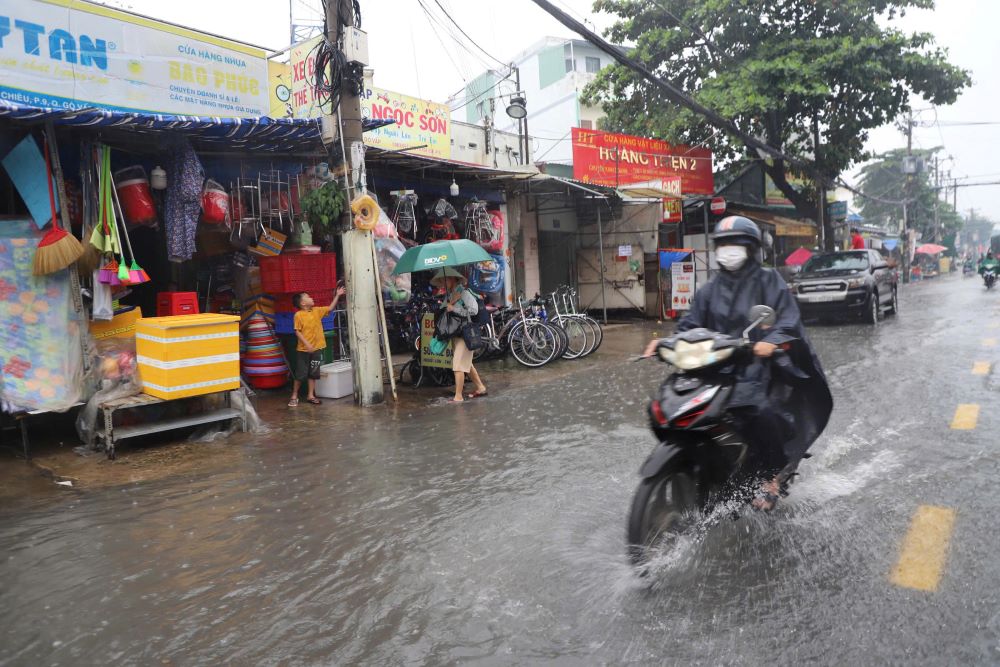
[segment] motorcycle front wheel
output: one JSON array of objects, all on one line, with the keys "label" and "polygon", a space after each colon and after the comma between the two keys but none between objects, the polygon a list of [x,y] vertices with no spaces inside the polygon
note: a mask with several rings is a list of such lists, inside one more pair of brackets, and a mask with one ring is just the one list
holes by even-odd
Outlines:
[{"label": "motorcycle front wheel", "polygon": [[677,466],[669,466],[655,476],[642,480],[634,495],[629,517],[627,535],[629,560],[634,566],[641,567],[647,564],[655,553],[669,547],[690,523],[692,519],[701,508],[699,478],[692,464],[684,464]]}]

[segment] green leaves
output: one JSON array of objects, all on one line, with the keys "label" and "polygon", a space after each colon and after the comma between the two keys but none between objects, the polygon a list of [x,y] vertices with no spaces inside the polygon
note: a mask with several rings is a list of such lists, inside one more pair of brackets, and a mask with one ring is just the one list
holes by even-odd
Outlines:
[{"label": "green leaves", "polygon": [[329,228],[334,227],[342,214],[346,203],[346,193],[337,181],[331,181],[318,188],[313,190],[302,197],[300,202],[303,214],[314,227]]},{"label": "green leaves", "polygon": [[[730,118],[743,130],[803,159],[814,159],[811,138],[814,119],[819,121],[822,145],[818,167],[833,178],[862,158],[869,131],[891,121],[908,109],[915,94],[934,104],[947,104],[972,83],[967,72],[948,63],[946,53],[934,47],[933,37],[922,33],[908,35],[894,27],[892,21],[906,9],[933,7],[930,0],[597,0],[594,9],[616,15],[619,19],[606,33],[615,42],[635,45],[633,56],[707,106]],[[624,66],[605,69],[585,91],[583,103],[602,106],[607,116],[601,125],[605,129],[660,138],[677,143],[707,143],[722,162],[747,156],[747,148],[738,140],[715,131],[700,117],[667,101],[657,89]],[[815,203],[799,207],[800,215],[811,216]],[[779,162],[772,169],[785,169]]]}]

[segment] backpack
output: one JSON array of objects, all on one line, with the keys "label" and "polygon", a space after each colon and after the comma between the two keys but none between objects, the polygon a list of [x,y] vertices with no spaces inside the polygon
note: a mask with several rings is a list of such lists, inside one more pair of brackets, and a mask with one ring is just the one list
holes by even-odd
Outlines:
[{"label": "backpack", "polygon": [[485,301],[479,293],[470,289],[469,292],[473,295],[476,300],[478,308],[476,315],[472,316],[471,322],[475,324],[484,325],[490,323],[490,315],[486,307]]}]

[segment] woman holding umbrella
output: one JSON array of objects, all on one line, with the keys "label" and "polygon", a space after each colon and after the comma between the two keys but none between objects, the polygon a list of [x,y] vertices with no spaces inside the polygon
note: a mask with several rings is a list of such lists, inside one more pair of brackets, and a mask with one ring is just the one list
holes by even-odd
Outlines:
[{"label": "woman holding umbrella", "polygon": [[[466,280],[454,267],[492,260],[491,256],[480,246],[468,239],[438,241],[408,249],[398,260],[392,275],[438,269],[430,284],[448,290],[447,309],[460,317],[472,317],[478,313],[478,303],[473,295],[464,288]],[[487,395],[487,390],[472,362],[473,354],[466,345],[462,337],[455,337],[453,369],[455,375],[455,391],[454,402],[464,402],[463,393],[465,374],[469,374],[475,385],[475,392],[467,396],[473,398]]]},{"label": "woman holding umbrella", "polygon": [[[465,288],[466,278],[453,268],[446,268],[437,272],[430,282],[434,287],[443,288],[447,291],[445,303],[448,311],[467,320],[478,313],[478,303],[474,295]],[[454,340],[453,363],[453,370],[455,377],[455,394],[451,402],[464,402],[463,390],[466,376],[467,372],[475,385],[475,391],[467,396],[470,398],[475,398],[487,395],[487,389],[473,364],[473,353],[466,345],[463,336],[456,336]]]}]

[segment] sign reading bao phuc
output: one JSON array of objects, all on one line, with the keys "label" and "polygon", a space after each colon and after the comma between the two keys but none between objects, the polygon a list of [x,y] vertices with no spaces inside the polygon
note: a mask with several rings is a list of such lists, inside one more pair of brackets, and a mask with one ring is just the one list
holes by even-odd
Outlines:
[{"label": "sign reading bao phuc", "polygon": [[79,0],[0,0],[0,99],[24,105],[70,109],[89,107],[167,114],[230,117],[267,116],[269,109],[268,72],[266,54],[262,49]]}]

